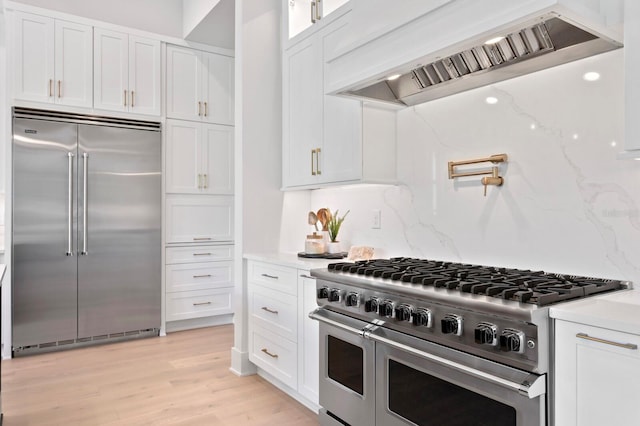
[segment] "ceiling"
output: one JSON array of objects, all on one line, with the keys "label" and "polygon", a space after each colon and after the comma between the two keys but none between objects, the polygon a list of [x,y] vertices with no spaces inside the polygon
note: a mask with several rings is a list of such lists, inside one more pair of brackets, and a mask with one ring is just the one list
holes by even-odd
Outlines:
[{"label": "ceiling", "polygon": [[234,35],[235,21],[235,0],[220,0],[210,12],[206,16],[189,34],[185,34],[184,38],[187,40],[206,44],[230,49],[234,49],[234,45],[235,39]]}]

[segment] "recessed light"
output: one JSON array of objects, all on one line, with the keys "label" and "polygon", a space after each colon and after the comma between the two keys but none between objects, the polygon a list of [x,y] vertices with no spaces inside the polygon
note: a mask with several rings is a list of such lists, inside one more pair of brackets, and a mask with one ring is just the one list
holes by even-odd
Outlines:
[{"label": "recessed light", "polygon": [[536,128],[536,124],[534,123],[533,123],[530,125],[530,129],[533,130],[537,129]]},{"label": "recessed light", "polygon": [[402,75],[400,74],[395,74],[388,76],[386,79],[389,81],[395,80],[399,78]]},{"label": "recessed light", "polygon": [[613,147],[616,147],[617,146],[617,142],[614,140],[615,141],[611,141],[610,145]]},{"label": "recessed light", "polygon": [[503,36],[499,36],[490,39],[486,41],[485,42],[486,45],[496,44],[497,43],[504,39],[504,37]]},{"label": "recessed light", "polygon": [[498,101],[499,100],[495,97],[490,96],[485,99],[486,103],[492,105],[497,103]]},{"label": "recessed light", "polygon": [[583,79],[586,81],[595,81],[599,80],[600,76],[601,75],[597,72],[588,72],[583,75]]},{"label": "recessed light", "polygon": [[574,140],[577,140],[579,137],[580,136],[576,133],[575,132],[572,136]]}]

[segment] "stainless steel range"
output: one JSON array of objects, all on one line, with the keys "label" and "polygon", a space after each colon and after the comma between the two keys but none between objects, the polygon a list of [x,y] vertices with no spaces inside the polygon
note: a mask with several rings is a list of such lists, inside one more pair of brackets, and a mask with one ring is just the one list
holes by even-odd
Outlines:
[{"label": "stainless steel range", "polygon": [[629,282],[532,271],[408,258],[394,258],[330,264],[327,269],[315,269],[310,272],[317,280],[317,302],[320,307],[309,315],[320,322],[320,384],[321,424],[376,425],[460,425],[523,426],[552,424],[548,419],[549,384],[552,332],[548,312],[551,305],[600,293],[630,288]]}]

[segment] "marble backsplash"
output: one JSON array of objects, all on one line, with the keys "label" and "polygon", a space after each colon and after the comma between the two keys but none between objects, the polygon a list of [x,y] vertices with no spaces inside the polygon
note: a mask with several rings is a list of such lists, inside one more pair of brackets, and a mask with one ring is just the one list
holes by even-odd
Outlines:
[{"label": "marble backsplash", "polygon": [[[309,202],[312,209],[323,207],[352,211],[343,225],[341,239],[344,245],[371,245],[379,256],[410,256],[631,280],[640,285],[640,161],[617,160],[617,154],[624,149],[623,52],[615,51],[399,111],[398,116],[398,176],[400,184],[396,186],[358,185],[310,191]],[[499,166],[505,181],[502,187],[489,187],[485,198],[479,176],[448,180],[446,162],[484,157],[501,153],[509,154],[508,162]],[[381,210],[381,229],[371,229],[373,209]],[[281,250],[298,251],[301,247],[283,237]],[[598,81],[586,81],[582,76],[587,72],[599,72]],[[285,193],[285,205],[288,198],[302,196]],[[283,227],[283,235],[292,230]]]}]

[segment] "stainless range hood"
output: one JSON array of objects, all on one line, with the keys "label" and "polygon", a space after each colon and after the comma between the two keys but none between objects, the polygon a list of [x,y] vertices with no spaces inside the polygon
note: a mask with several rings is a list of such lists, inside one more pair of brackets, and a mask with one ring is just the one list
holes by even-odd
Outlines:
[{"label": "stainless range hood", "polygon": [[620,43],[603,38],[563,20],[553,13],[528,25],[486,42],[480,41],[469,48],[413,69],[391,80],[376,81],[353,89],[340,92],[340,94],[408,106],[422,103],[508,79],[623,47]]}]

